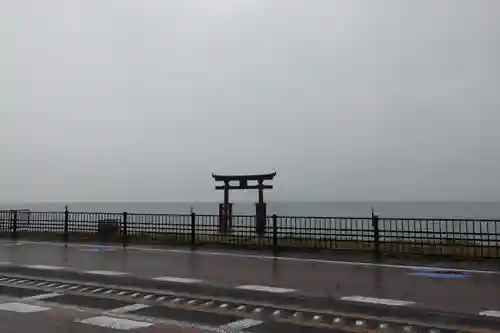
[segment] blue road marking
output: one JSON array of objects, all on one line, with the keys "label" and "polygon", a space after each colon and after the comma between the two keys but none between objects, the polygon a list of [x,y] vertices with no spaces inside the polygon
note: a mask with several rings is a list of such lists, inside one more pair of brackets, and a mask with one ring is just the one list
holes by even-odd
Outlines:
[{"label": "blue road marking", "polygon": [[452,279],[467,278],[468,276],[467,274],[450,272],[426,271],[428,270],[424,271],[419,271],[411,273],[409,273],[409,275],[416,276],[432,278],[439,279]]},{"label": "blue road marking", "polygon": [[116,248],[111,247],[107,246],[97,246],[92,248],[86,249],[83,251],[94,252],[112,252],[116,251]]}]

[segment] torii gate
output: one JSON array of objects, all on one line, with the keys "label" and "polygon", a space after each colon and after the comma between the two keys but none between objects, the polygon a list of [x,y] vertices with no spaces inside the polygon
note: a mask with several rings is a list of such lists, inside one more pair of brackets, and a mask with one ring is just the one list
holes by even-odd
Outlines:
[{"label": "torii gate", "polygon": [[[224,190],[224,203],[219,205],[219,232],[224,233],[230,231],[232,224],[232,203],[229,202],[229,190],[235,190],[258,189],[258,201],[256,204],[256,231],[259,236],[263,236],[265,232],[267,211],[265,202],[264,201],[264,189],[273,189],[273,185],[264,184],[264,181],[269,180],[273,180],[276,175],[276,171],[272,173],[264,174],[236,175],[222,175],[212,174],[212,176],[216,182],[223,182],[225,185],[216,185],[215,190]],[[258,184],[249,185],[248,181],[256,181]],[[237,185],[230,184],[233,181],[238,181]]]}]

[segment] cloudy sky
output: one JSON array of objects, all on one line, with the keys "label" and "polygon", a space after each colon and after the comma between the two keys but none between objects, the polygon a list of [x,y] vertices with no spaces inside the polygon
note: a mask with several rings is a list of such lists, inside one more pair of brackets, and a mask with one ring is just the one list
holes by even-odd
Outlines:
[{"label": "cloudy sky", "polygon": [[500,1],[494,0],[121,0],[1,0],[0,5],[0,201],[37,200],[147,200],[183,201],[218,200],[222,195],[214,191],[211,173],[239,173],[277,171],[276,188],[267,197],[276,200],[500,200]]}]

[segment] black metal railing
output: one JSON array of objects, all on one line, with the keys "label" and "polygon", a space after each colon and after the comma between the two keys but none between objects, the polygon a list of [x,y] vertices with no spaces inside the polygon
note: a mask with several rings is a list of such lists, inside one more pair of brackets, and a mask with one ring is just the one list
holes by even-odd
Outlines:
[{"label": "black metal railing", "polygon": [[500,220],[469,219],[381,218],[376,215],[369,217],[327,217],[271,216],[267,217],[266,231],[263,235],[257,236],[255,225],[255,216],[233,215],[231,231],[224,233],[219,233],[219,215],[189,214],[148,214],[122,213],[54,212],[32,212],[9,210],[0,212],[0,237],[18,239],[50,240],[67,242],[76,241],[98,241],[119,242],[125,246],[130,243],[143,244],[179,244],[195,246],[211,244],[268,248],[275,250],[285,249],[340,250],[373,252],[376,256],[389,255],[437,255],[455,258],[500,258]]}]

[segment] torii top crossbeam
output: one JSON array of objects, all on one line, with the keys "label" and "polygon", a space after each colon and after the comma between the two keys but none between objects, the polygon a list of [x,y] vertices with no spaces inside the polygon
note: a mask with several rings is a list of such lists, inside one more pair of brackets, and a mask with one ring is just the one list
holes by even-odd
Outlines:
[{"label": "torii top crossbeam", "polygon": [[[262,183],[267,180],[272,180],[276,176],[276,172],[272,173],[260,174],[234,175],[222,175],[212,174],[213,180],[220,182],[224,182],[224,185],[219,185],[214,188],[217,190],[224,190],[224,205],[226,206],[229,201],[229,190],[235,190],[256,189],[258,190],[259,198],[259,203],[264,203],[263,196],[263,189],[271,189],[274,187],[271,185],[266,185]],[[248,184],[249,181],[255,181],[258,183],[252,186]],[[237,181],[239,184],[232,185],[230,181]]]},{"label": "torii top crossbeam", "polygon": [[[271,189],[274,187],[271,185],[265,185],[262,183],[266,180],[271,180],[276,176],[276,172],[271,173],[263,174],[236,175],[223,175],[211,174],[215,181],[224,182],[224,185],[219,185],[215,187],[218,190],[236,190],[253,189],[257,189],[261,191],[264,189]],[[255,185],[248,185],[248,181],[255,181],[258,183]],[[230,184],[231,181],[235,181],[239,183],[234,185]]]},{"label": "torii top crossbeam", "polygon": [[239,181],[243,180],[252,181],[258,181],[271,180],[276,176],[276,172],[272,172],[274,173],[260,174],[236,175],[224,175],[212,174],[212,178],[213,177],[215,181]]}]

